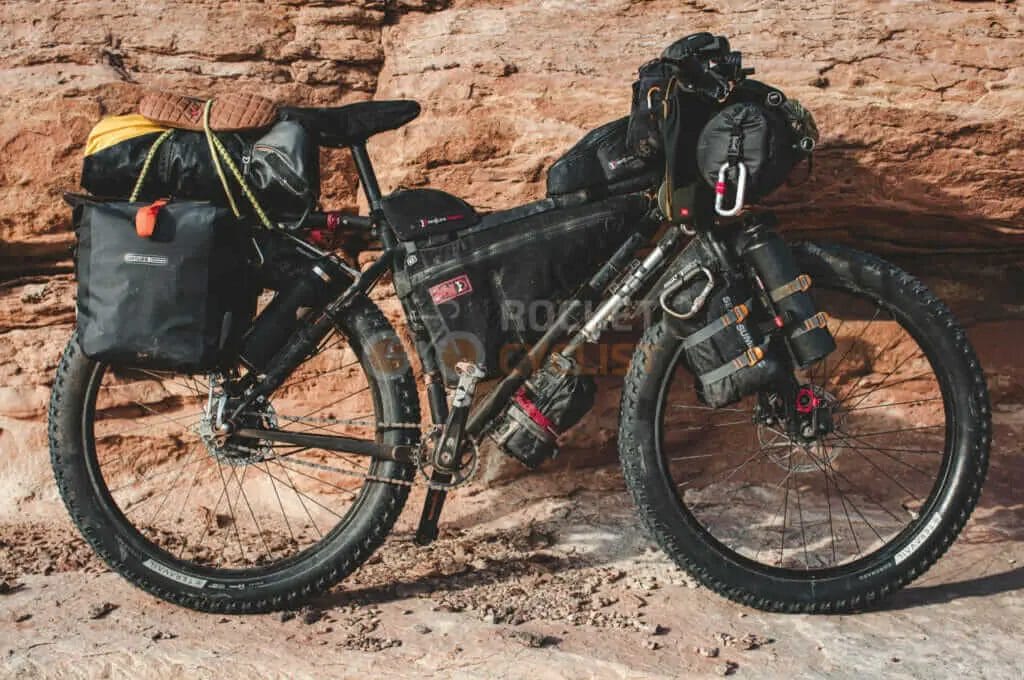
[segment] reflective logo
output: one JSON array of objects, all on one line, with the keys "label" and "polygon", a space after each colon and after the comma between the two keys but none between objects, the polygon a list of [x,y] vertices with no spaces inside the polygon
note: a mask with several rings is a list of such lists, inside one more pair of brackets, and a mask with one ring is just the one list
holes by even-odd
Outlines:
[{"label": "reflective logo", "polygon": [[126,253],[123,257],[123,261],[128,264],[136,264],[152,266],[167,266],[169,263],[168,257],[164,256],[145,255],[132,253]]}]

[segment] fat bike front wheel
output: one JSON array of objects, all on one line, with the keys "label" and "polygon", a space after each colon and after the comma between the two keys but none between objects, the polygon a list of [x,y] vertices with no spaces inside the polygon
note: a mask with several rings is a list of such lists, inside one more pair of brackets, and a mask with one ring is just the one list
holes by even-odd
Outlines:
[{"label": "fat bike front wheel", "polygon": [[642,520],[668,556],[707,587],[732,600],[764,610],[812,613],[840,612],[870,608],[929,569],[960,533],[978,499],[987,469],[991,433],[990,408],[984,375],[966,336],[949,311],[923,284],[886,261],[846,247],[802,244],[793,248],[799,264],[814,279],[817,308],[827,312],[838,347],[827,359],[796,375],[801,390],[832,421],[829,433],[796,438],[771,410],[771,395],[756,394],[726,408],[710,409],[697,400],[679,340],[661,324],[650,327],[638,349],[624,388],[619,440],[621,465]]}]

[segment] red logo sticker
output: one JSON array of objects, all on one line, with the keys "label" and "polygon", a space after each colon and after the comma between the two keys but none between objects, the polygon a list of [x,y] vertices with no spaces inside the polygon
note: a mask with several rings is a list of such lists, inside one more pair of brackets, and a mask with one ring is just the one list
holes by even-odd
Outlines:
[{"label": "red logo sticker", "polygon": [[458,297],[471,293],[473,289],[468,276],[464,274],[457,277],[438,284],[430,288],[429,292],[435,304],[441,304],[452,300]]}]

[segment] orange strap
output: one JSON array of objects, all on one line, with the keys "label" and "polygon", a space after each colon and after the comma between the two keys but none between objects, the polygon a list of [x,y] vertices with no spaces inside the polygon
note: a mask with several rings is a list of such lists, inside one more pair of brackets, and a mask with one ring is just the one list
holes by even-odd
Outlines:
[{"label": "orange strap", "polygon": [[151,204],[138,209],[135,218],[135,226],[137,235],[143,238],[150,238],[154,234],[159,210],[168,203],[168,199],[158,199]]}]

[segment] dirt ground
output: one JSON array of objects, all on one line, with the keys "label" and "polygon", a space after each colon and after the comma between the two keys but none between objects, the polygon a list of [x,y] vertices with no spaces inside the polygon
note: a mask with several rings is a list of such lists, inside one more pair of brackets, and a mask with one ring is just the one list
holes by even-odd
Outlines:
[{"label": "dirt ground", "polygon": [[[1024,613],[1024,508],[1011,497],[1022,478],[1015,453],[1003,450],[993,460],[992,483],[965,535],[929,574],[891,600],[884,611],[847,616],[816,617],[767,614],[737,606],[690,582],[643,536],[614,467],[519,481],[488,491],[457,491],[443,538],[425,550],[410,543],[411,526],[419,509],[413,498],[393,539],[342,587],[300,612],[246,617],[200,615],[157,601],[105,572],[58,513],[55,521],[8,524],[0,529],[3,573],[8,575],[0,597],[0,677],[362,677],[371,672],[377,677],[540,678],[794,677],[1022,677],[1018,629]],[[1014,440],[1020,419],[999,417],[1002,442]]]},{"label": "dirt ground", "polygon": [[242,617],[198,614],[166,604],[131,587],[101,566],[71,527],[40,459],[33,475],[46,489],[0,519],[0,678],[113,677],[339,677],[568,678],[783,677],[1024,678],[1019,622],[1024,620],[1024,510],[1019,490],[1024,482],[1020,443],[1024,428],[1024,394],[1019,377],[1020,308],[1012,291],[978,300],[973,286],[959,289],[935,281],[936,293],[954,300],[989,375],[994,407],[995,443],[988,483],[979,506],[963,535],[930,572],[886,603],[884,610],[847,616],[774,615],[740,607],[691,582],[654,547],[638,524],[617,466],[581,467],[586,457],[569,452],[556,472],[524,477],[489,488],[474,484],[451,494],[440,540],[423,550],[410,542],[423,494],[415,491],[390,541],[343,585],[301,611]]}]

